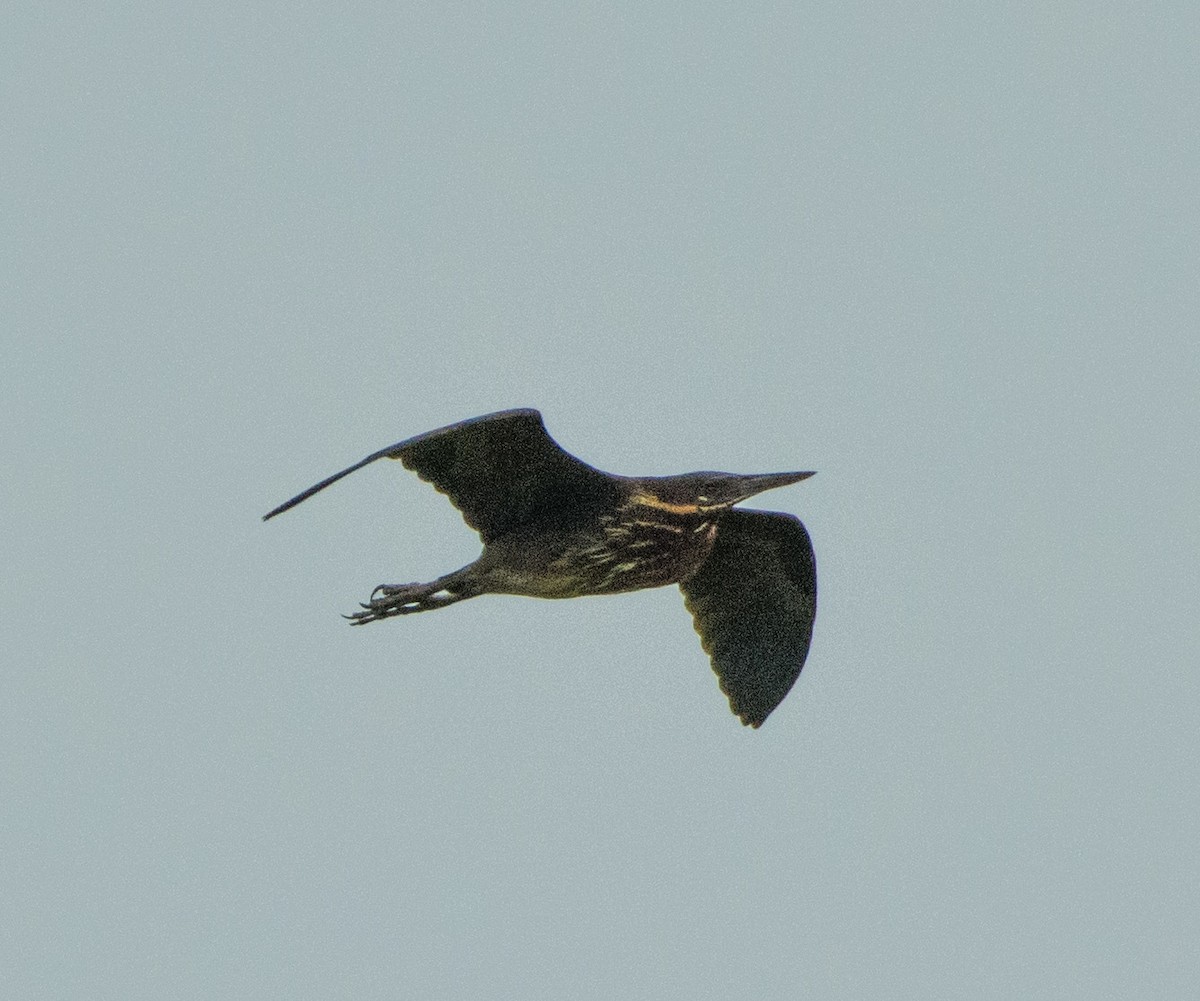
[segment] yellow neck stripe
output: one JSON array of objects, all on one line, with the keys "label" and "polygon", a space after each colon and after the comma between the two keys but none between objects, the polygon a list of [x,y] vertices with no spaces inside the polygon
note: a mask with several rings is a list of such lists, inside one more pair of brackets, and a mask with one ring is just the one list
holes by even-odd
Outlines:
[{"label": "yellow neck stripe", "polygon": [[676,514],[698,514],[700,510],[699,504],[676,504],[665,501],[652,494],[646,493],[637,493],[632,498],[633,502],[642,505]]}]

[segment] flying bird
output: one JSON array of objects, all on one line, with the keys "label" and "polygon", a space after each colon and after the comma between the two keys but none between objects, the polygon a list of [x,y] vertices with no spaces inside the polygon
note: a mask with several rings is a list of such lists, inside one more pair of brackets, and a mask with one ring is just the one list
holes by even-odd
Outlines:
[{"label": "flying bird", "polygon": [[732,711],[746,725],[758,728],[788,693],[800,673],[809,648],[816,608],[815,559],[809,535],[798,517],[782,513],[733,508],[757,493],[807,479],[812,471],[746,475],[705,471],[664,477],[627,477],[602,472],[564,451],[549,435],[537,409],[515,409],[473,418],[393,444],[318,483],[263,516],[265,521],[291,508],[345,476],[380,458],[396,459],[447,496],[483,541],[483,552],[473,563],[430,582],[377,586],[358,612],[347,616],[354,625],[439,608],[487,593],[559,598],[617,593],[677,583]]}]

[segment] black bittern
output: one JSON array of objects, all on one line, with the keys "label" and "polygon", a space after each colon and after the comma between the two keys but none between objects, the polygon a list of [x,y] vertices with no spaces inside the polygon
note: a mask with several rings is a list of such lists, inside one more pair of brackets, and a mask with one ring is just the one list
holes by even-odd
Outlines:
[{"label": "black bittern", "polygon": [[748,726],[759,727],[790,690],[801,671],[809,647],[816,607],[815,561],[810,539],[799,518],[783,513],[736,509],[732,506],[763,491],[804,480],[811,472],[740,475],[712,471],[661,477],[627,477],[605,473],[568,454],[547,434],[539,411],[522,408],[474,418],[399,442],[312,486],[264,516],[264,521],[294,506],[348,474],[382,457],[397,459],[449,498],[484,541],[483,553],[470,565],[427,583],[379,585],[350,619],[353,625],[433,609],[487,593],[559,598],[616,593],[677,583],[733,712]]}]

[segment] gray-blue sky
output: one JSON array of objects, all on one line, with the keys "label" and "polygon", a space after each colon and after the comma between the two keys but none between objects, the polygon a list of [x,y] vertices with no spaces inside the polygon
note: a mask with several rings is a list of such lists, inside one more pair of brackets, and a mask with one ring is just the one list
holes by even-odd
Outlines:
[{"label": "gray-blue sky", "polygon": [[[1196,763],[1200,331],[1197,16],[1184,5],[559,5],[160,6],[46,5],[7,16],[2,38],[5,358],[0,380],[9,443],[4,481],[3,860],[4,994],[21,998],[302,997],[1183,997],[1200,976],[1200,771]],[[438,613],[351,631],[337,618],[380,581],[424,579],[468,562],[478,544],[443,498],[392,464],[368,468],[269,526],[258,515],[310,482],[391,441],[461,418],[517,404],[539,406],[562,444],[598,466],[622,473],[817,468],[817,478],[759,501],[803,516],[814,538],[822,589],[813,649],[797,688],[760,732],[744,731],[728,712],[675,590],[563,603],[487,597]]]}]

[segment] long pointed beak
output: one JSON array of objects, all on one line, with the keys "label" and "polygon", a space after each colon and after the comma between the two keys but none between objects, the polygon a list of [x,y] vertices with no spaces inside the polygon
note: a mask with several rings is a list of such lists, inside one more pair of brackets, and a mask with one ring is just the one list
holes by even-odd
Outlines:
[{"label": "long pointed beak", "polygon": [[765,491],[796,483],[815,475],[815,471],[757,474],[740,476],[738,502]]}]

